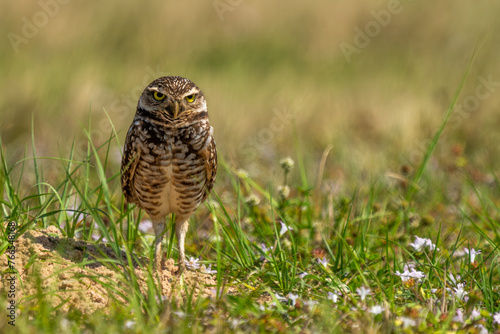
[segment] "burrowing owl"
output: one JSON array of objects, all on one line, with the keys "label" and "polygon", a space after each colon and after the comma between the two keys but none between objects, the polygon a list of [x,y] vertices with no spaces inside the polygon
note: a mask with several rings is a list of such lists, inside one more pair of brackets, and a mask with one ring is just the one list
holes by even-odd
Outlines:
[{"label": "burrowing owl", "polygon": [[139,99],[136,113],[126,137],[121,168],[122,176],[121,180],[123,192],[128,203],[135,203],[146,211],[152,220],[155,233],[155,260],[157,268],[161,268],[161,242],[165,228],[165,217],[169,214],[175,214],[175,228],[178,241],[179,255],[179,268],[178,273],[182,273],[185,267],[185,254],[184,245],[189,219],[201,202],[205,200],[215,181],[217,166],[217,157],[216,146],[213,135],[213,129],[209,124],[206,102],[204,95],[197,85],[185,78],[177,76],[170,76],[157,79],[147,86]]}]

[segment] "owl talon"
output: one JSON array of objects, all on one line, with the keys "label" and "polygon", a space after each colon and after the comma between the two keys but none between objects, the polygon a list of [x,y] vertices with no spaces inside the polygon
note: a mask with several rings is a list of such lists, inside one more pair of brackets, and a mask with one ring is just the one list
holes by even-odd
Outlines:
[{"label": "owl talon", "polygon": [[186,269],[185,265],[179,265],[178,269],[173,273],[177,276],[181,276],[184,273]]},{"label": "owl talon", "polygon": [[159,262],[154,264],[154,269],[155,267],[156,271],[160,272],[167,268],[165,262],[164,258],[163,260],[162,258]]}]

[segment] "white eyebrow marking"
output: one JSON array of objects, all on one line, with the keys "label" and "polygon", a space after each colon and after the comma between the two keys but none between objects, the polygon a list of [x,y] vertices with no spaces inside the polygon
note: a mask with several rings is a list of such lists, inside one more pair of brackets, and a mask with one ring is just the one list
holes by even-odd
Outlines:
[{"label": "white eyebrow marking", "polygon": [[161,91],[156,87],[150,87],[146,88],[150,91],[154,91],[159,92]]},{"label": "white eyebrow marking", "polygon": [[198,89],[195,87],[193,87],[190,91],[184,94],[184,96],[188,96],[198,92]]}]

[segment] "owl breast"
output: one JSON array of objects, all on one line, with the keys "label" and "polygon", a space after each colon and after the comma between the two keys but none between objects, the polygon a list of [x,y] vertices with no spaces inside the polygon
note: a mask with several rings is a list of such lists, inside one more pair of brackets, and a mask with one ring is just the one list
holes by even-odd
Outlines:
[{"label": "owl breast", "polygon": [[193,213],[204,198],[207,179],[207,161],[206,156],[203,152],[211,140],[210,128],[204,132],[206,123],[179,129],[166,128],[152,124],[144,120],[137,120],[132,131],[136,134],[133,143],[138,154],[138,161],[133,178],[133,183],[135,202],[141,206],[151,217],[162,217],[173,212],[177,215],[189,215]]}]

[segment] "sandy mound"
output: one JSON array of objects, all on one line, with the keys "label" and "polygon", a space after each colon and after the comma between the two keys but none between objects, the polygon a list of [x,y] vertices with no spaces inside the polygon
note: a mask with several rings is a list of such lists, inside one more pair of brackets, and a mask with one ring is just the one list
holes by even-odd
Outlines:
[{"label": "sandy mound", "polygon": [[[106,308],[112,300],[111,292],[98,283],[95,278],[111,284],[117,289],[125,294],[130,293],[130,288],[124,282],[123,268],[118,266],[119,272],[99,262],[99,259],[106,258],[116,259],[112,249],[103,245],[95,245],[82,241],[63,237],[57,228],[51,226],[45,230],[32,230],[25,233],[15,241],[16,250],[15,267],[18,270],[21,282],[16,281],[16,304],[37,303],[36,295],[42,293],[55,306],[62,304],[60,310],[77,309],[84,313],[91,313],[99,309],[106,312]],[[179,288],[179,281],[175,274],[174,260],[170,259],[166,263],[166,267],[159,275],[161,280],[162,296],[168,300],[172,298],[182,298],[186,290],[190,293],[194,288],[193,301],[200,296],[209,296],[213,294],[210,286],[216,285],[215,275],[210,275],[196,271],[187,270],[184,274],[184,286]],[[145,291],[149,274],[135,263],[134,270],[141,289]],[[0,268],[8,268],[8,261],[5,253],[0,259]],[[2,279],[0,283],[0,291],[6,297],[6,281]],[[83,266],[82,262],[92,262]],[[119,296],[115,294],[116,299],[120,300]],[[124,251],[122,255],[126,259]]]}]

